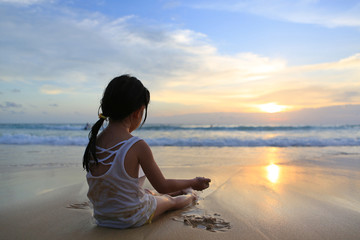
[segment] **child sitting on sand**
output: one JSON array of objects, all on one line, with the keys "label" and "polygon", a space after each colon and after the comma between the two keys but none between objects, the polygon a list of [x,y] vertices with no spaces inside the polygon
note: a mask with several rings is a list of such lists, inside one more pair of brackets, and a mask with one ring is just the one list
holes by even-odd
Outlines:
[{"label": "child sitting on sand", "polygon": [[[86,148],[83,159],[83,166],[87,173],[87,179],[89,187],[88,196],[94,208],[94,217],[99,226],[118,228],[138,227],[150,222],[155,218],[167,211],[183,208],[197,199],[193,190],[202,190],[208,188],[210,179],[201,177],[185,180],[165,179],[154,159],[151,150],[145,141],[131,134],[132,131],[138,128],[144,114],[143,125],[147,116],[147,107],[150,100],[150,93],[137,78],[125,75],[113,79],[105,89],[100,107],[103,113],[99,114],[99,119],[93,126],[89,135],[89,142]],[[145,191],[142,186],[146,176],[156,191],[165,195],[156,195],[149,191]],[[99,130],[106,119],[110,120],[108,126],[98,135]]]}]

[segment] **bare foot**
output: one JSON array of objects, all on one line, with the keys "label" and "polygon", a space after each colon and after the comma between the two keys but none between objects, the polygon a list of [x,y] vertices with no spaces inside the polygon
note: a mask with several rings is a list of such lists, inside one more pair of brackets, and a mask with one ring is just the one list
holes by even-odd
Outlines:
[{"label": "bare foot", "polygon": [[195,191],[191,188],[189,188],[182,191],[186,194],[184,195],[191,195],[193,199],[193,202],[196,202],[198,199],[199,198],[196,192],[197,191]]}]

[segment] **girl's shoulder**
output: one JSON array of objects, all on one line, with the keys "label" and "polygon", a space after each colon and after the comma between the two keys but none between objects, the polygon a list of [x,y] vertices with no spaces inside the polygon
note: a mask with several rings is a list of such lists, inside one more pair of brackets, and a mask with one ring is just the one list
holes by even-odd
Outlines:
[{"label": "girl's shoulder", "polygon": [[138,156],[148,156],[149,154],[153,155],[152,154],[151,150],[149,146],[146,142],[146,141],[140,138],[136,137],[134,137],[138,139],[137,140],[133,145],[131,148],[132,151],[136,152]]},{"label": "girl's shoulder", "polygon": [[134,148],[140,150],[150,149],[149,145],[148,145],[144,139],[134,136],[135,137],[131,137],[135,140],[135,143],[133,145]]}]

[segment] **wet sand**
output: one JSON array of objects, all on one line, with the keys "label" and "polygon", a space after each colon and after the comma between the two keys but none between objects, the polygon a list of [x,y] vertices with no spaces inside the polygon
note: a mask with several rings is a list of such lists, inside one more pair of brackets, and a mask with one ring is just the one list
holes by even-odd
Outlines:
[{"label": "wet sand", "polygon": [[[334,163],[337,158],[345,158],[354,165],[343,166],[327,164],[312,164],[309,158],[306,162],[299,152],[298,161],[274,161],[274,151],[264,155],[263,164],[233,164],[219,165],[211,164],[196,166],[171,166],[165,164],[161,167],[166,177],[187,178],[197,176],[204,176],[212,178],[211,187],[201,193],[198,204],[179,211],[170,212],[151,224],[139,228],[122,230],[97,227],[93,221],[91,206],[87,205],[85,174],[80,167],[34,168],[24,168],[0,172],[1,195],[0,214],[0,239],[134,239],[318,239],[360,239],[360,177],[358,155],[333,156]],[[187,223],[185,218],[190,216],[202,217],[206,216],[229,223],[231,227],[214,232]],[[186,154],[193,154],[194,149],[185,150]],[[161,158],[159,149],[154,152]],[[281,148],[276,154],[281,157]],[[177,153],[166,152],[166,156]],[[323,162],[319,157],[316,162]],[[151,187],[147,182],[147,188]]]}]

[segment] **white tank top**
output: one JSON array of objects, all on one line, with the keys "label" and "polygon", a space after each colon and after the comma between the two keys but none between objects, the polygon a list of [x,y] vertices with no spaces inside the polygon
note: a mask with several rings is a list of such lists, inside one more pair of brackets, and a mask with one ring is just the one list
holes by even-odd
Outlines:
[{"label": "white tank top", "polygon": [[[156,208],[156,201],[155,197],[149,194],[145,193],[142,187],[145,177],[141,167],[139,170],[139,178],[134,178],[128,175],[124,166],[124,159],[129,149],[137,142],[141,140],[139,137],[133,137],[125,141],[121,142],[110,148],[106,149],[97,147],[97,153],[109,153],[107,157],[98,160],[100,164],[111,165],[107,172],[99,176],[93,176],[90,171],[87,174],[87,181],[89,186],[88,197],[94,208],[94,216],[96,223],[100,226],[116,228],[125,228],[142,226],[147,222],[154,212]],[[114,156],[112,163],[105,163],[105,161],[113,156]],[[123,145],[115,150],[111,150],[120,145]]]}]

